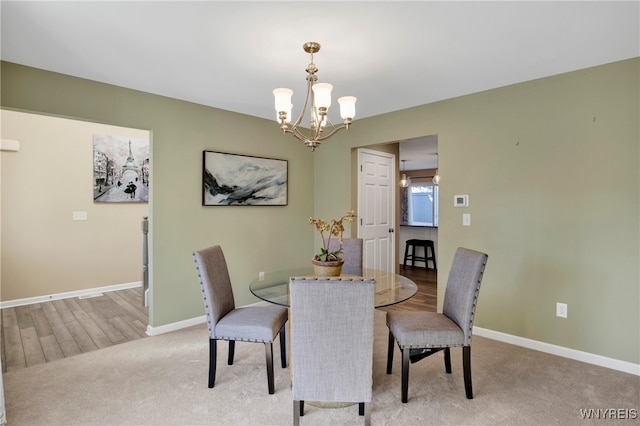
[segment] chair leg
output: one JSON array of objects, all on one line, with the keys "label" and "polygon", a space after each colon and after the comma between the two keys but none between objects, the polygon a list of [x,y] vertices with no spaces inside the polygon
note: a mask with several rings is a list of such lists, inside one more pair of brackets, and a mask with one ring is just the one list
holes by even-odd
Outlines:
[{"label": "chair leg", "polygon": [[473,399],[472,383],[471,372],[471,350],[470,346],[463,346],[463,371],[465,387],[466,395],[467,399]]},{"label": "chair leg", "polygon": [[367,426],[371,424],[370,413],[370,404],[363,402],[361,402],[357,405],[359,405],[359,415],[365,417],[364,422]]},{"label": "chair leg", "polygon": [[300,420],[300,406],[299,401],[293,400],[293,425],[295,426],[299,426]]},{"label": "chair leg", "polygon": [[269,394],[274,394],[274,380],[273,357],[273,348],[272,343],[265,343],[266,362],[267,370],[268,386],[268,390]]},{"label": "chair leg", "polygon": [[235,346],[235,341],[230,339],[229,344],[228,363],[228,365],[233,365],[234,360]]},{"label": "chair leg", "polygon": [[444,355],[445,369],[447,374],[451,374],[452,371],[451,366],[450,348],[448,347],[444,349]]},{"label": "chair leg", "polygon": [[416,246],[414,245],[412,245],[412,249],[411,253],[412,253],[411,257],[411,261],[412,269],[416,268],[415,267],[415,262],[416,250]]},{"label": "chair leg", "polygon": [[392,372],[393,357],[394,345],[394,339],[395,341],[393,334],[389,330],[388,347],[387,368],[387,374],[391,374]]},{"label": "chair leg", "polygon": [[402,384],[401,395],[401,399],[402,403],[407,403],[408,399],[408,392],[409,370],[409,362],[410,348],[401,348],[402,356],[402,378],[401,380]]},{"label": "chair leg", "polygon": [[406,264],[408,257],[408,251],[409,247],[407,244],[405,247],[405,252],[403,264],[403,269],[406,269]]},{"label": "chair leg", "polygon": [[299,401],[300,411],[300,415],[301,417],[304,416],[304,400],[300,400],[302,401]]},{"label": "chair leg", "polygon": [[286,368],[287,364],[286,342],[286,333],[285,328],[286,322],[281,328],[279,332],[280,349],[281,357],[281,364],[282,368]]},{"label": "chair leg", "polygon": [[430,245],[432,258],[433,268],[435,270],[437,270],[437,266],[435,252],[435,244],[431,244],[433,245]]},{"label": "chair leg", "polygon": [[210,338],[209,343],[210,343],[209,348],[210,349],[209,366],[208,388],[213,388],[214,386],[216,372],[217,352],[217,340]]},{"label": "chair leg", "polygon": [[370,403],[362,403],[365,417],[364,422],[365,426],[370,426],[371,424],[371,410]]}]

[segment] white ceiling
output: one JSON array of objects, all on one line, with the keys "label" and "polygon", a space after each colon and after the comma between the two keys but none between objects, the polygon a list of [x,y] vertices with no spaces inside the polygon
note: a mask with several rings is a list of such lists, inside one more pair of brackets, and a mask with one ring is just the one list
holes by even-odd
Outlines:
[{"label": "white ceiling", "polygon": [[432,169],[438,167],[438,143],[437,134],[423,137],[401,141],[399,145],[399,159],[401,162],[400,167],[401,171]]},{"label": "white ceiling", "polygon": [[473,2],[453,1],[325,2],[218,1],[40,2],[1,1],[1,59],[7,61],[274,120],[272,88],[288,87],[294,90],[294,115],[301,106],[309,57],[301,48],[306,41],[317,41],[323,46],[314,58],[320,81],[334,83],[334,96],[356,95],[356,119],[375,115],[556,74],[640,56],[639,37],[640,7],[639,1],[547,1]]}]

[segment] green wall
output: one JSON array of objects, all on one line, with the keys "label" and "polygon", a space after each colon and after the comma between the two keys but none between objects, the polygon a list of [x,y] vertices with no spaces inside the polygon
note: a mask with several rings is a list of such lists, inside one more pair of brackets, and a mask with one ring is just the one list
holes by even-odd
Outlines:
[{"label": "green wall", "polygon": [[[150,275],[153,284],[150,325],[156,327],[204,315],[200,290],[191,254],[195,250],[219,243],[223,248],[232,279],[237,305],[244,305],[258,301],[248,290],[249,282],[261,272],[294,264],[304,265],[311,256],[313,236],[306,220],[313,215],[313,155],[303,145],[283,136],[275,122],[158,96],[3,62],[1,72],[1,100],[3,108],[24,110],[136,128],[148,129],[152,132],[151,151],[152,177],[150,205],[150,235],[152,251]],[[213,150],[289,160],[289,206],[202,207],[202,150]]]},{"label": "green wall", "polygon": [[[351,129],[324,143],[315,153],[274,131],[274,122],[11,64],[2,63],[2,106],[152,130],[153,189],[151,202],[154,292],[151,325],[158,326],[202,315],[201,301],[190,254],[193,249],[218,242],[225,248],[239,305],[254,301],[246,286],[259,271],[307,261],[313,250],[313,234],[306,225],[308,216],[332,217],[352,206],[354,185],[337,186],[326,182],[351,182],[352,149],[427,135],[438,134],[441,202],[439,236],[439,296],[441,300],[455,247],[464,246],[488,252],[489,260],[478,305],[476,326],[633,363],[640,364],[640,244],[639,59],[633,59],[448,100],[356,121]],[[201,150],[210,149],[288,159],[290,170],[289,207],[200,207]],[[469,208],[453,208],[453,194],[470,194]],[[555,318],[555,302],[568,303],[568,319]],[[471,227],[461,227],[462,212],[471,213]]]},{"label": "green wall", "polygon": [[[335,180],[348,179],[347,157],[352,148],[428,135],[438,134],[440,186],[438,298],[441,307],[449,266],[456,248],[463,245],[490,254],[480,296],[475,326],[638,364],[640,360],[640,244],[639,59],[629,60],[532,81],[356,121],[347,135],[343,132],[337,141],[324,144],[316,154],[315,206],[317,216],[327,215],[332,200],[348,200],[350,195],[325,186],[317,178],[330,169]],[[464,209],[452,207],[455,194],[469,194],[470,206]],[[555,317],[556,302],[568,303],[568,319]],[[462,227],[462,213],[471,213],[471,227]]]}]

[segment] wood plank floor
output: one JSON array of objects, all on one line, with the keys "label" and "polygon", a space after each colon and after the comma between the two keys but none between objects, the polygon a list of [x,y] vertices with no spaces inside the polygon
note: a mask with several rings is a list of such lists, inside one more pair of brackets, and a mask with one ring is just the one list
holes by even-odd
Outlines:
[{"label": "wood plank floor", "polygon": [[400,275],[405,276],[413,281],[417,284],[418,288],[417,294],[407,301],[388,307],[380,309],[389,311],[392,310],[428,311],[433,312],[437,312],[437,271],[433,269],[429,269],[425,270],[425,268],[408,266],[404,270],[400,264],[398,271]]},{"label": "wood plank floor", "polygon": [[[101,293],[102,295],[83,299],[73,298],[2,309],[0,318],[1,326],[1,352],[3,372],[23,368],[146,337],[146,329],[148,322],[148,308],[142,306],[142,296],[139,287],[117,291]],[[418,290],[415,296],[405,302],[381,309],[386,310],[425,310],[435,312],[437,304],[437,273],[434,269],[414,268],[408,266],[404,270],[400,264],[399,274],[408,277],[417,284]]]},{"label": "wood plank floor", "polygon": [[148,322],[148,309],[142,305],[142,296],[140,288],[106,292],[88,298],[71,298],[2,309],[0,319],[1,325],[1,352],[3,372],[23,368],[146,337],[146,330]]}]

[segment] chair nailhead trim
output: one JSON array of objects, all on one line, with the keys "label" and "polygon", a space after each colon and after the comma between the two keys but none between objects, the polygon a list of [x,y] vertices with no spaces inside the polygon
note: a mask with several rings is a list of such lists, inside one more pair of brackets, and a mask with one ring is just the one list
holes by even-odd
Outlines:
[{"label": "chair nailhead trim", "polygon": [[291,280],[301,280],[316,281],[320,280],[325,281],[323,280],[336,281],[372,281],[372,278],[358,277],[322,277],[308,276],[306,277],[291,277]]}]

